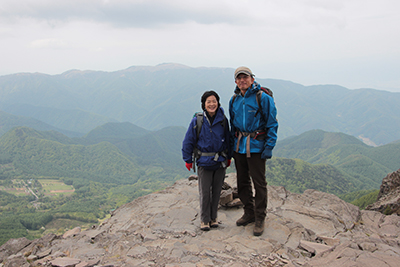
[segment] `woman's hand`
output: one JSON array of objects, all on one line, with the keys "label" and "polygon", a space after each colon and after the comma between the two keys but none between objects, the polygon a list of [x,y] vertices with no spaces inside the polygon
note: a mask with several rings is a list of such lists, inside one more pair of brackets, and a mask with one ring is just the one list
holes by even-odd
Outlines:
[{"label": "woman's hand", "polygon": [[185,163],[186,168],[190,171],[191,168],[192,170],[193,164],[193,163]]}]

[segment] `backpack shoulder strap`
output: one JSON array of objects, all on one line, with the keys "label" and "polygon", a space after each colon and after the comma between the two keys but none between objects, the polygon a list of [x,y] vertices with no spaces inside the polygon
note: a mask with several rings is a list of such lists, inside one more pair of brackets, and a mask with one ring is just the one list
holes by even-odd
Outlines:
[{"label": "backpack shoulder strap", "polygon": [[196,120],[196,143],[197,143],[203,122],[204,118],[203,112],[198,112],[195,114]]},{"label": "backpack shoulder strap", "polygon": [[234,94],[232,98],[232,105],[235,100],[237,96],[237,94]]},{"label": "backpack shoulder strap", "polygon": [[225,132],[227,123],[227,119],[225,115],[224,116],[223,121],[221,123],[224,129],[224,133]]},{"label": "backpack shoulder strap", "polygon": [[270,88],[265,87],[261,87],[261,90],[258,91],[256,95],[256,100],[259,108],[256,113],[255,115],[256,117],[259,112],[261,113],[262,111],[261,101],[261,97],[263,92],[267,94],[273,98],[273,94],[272,90],[268,89]]}]

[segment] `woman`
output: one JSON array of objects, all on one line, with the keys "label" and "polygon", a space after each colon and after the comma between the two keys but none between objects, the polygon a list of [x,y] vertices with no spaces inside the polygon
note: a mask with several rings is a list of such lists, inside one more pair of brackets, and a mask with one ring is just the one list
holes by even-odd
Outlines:
[{"label": "woman", "polygon": [[197,137],[198,120],[196,116],[192,119],[184,139],[182,149],[183,160],[186,162],[186,167],[189,171],[191,168],[196,169],[192,162],[197,160],[199,193],[200,197],[201,230],[208,231],[212,227],[218,227],[217,212],[222,186],[224,181],[226,168],[230,166],[231,150],[229,144],[229,129],[228,122],[220,105],[219,101],[220,99],[217,93],[213,91],[206,91],[201,98],[203,113],[199,115],[202,116],[202,122],[199,134]]}]

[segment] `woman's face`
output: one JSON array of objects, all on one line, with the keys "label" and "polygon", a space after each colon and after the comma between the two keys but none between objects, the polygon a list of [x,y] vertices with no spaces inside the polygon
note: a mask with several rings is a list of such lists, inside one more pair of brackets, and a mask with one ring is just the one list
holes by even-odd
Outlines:
[{"label": "woman's face", "polygon": [[218,107],[218,102],[215,96],[214,95],[210,95],[212,96],[207,97],[205,103],[205,108],[208,113],[212,116],[215,114]]}]

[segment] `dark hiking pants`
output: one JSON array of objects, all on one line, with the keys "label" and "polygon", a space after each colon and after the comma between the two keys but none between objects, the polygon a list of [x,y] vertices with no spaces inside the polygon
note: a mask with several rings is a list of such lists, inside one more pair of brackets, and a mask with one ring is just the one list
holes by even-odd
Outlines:
[{"label": "dark hiking pants", "polygon": [[221,192],[225,177],[225,173],[226,169],[222,168],[215,170],[208,170],[203,167],[198,167],[198,180],[200,200],[200,216],[202,222],[207,223],[213,220],[217,219],[217,214],[220,197]]},{"label": "dark hiking pants", "polygon": [[[234,157],[237,174],[237,184],[239,197],[244,206],[244,212],[250,215],[254,214],[257,221],[260,220],[264,220],[266,216],[267,202],[267,183],[265,173],[266,159],[261,159],[261,153],[252,153],[250,158],[246,158],[246,154],[241,154],[234,152]],[[255,196],[253,196],[252,184],[251,181],[253,182],[255,190]]]}]

